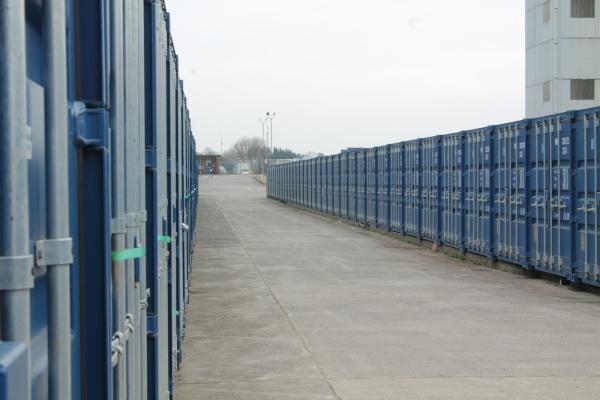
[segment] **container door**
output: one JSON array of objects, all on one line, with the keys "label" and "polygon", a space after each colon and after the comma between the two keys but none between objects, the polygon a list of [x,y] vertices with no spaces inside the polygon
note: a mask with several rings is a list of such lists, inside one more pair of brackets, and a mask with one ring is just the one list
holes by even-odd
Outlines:
[{"label": "container door", "polygon": [[527,241],[526,218],[526,181],[525,177],[526,157],[526,128],[521,124],[503,125],[497,128],[494,137],[494,210],[495,214],[494,231],[494,253],[499,259],[523,265],[526,261],[526,245]]},{"label": "container door", "polygon": [[531,223],[532,227],[530,252],[533,266],[540,270],[568,277],[572,271],[573,263],[572,258],[571,193],[573,189],[571,174],[571,119],[558,116],[549,118],[534,121],[531,134],[530,159],[532,164],[531,183]]},{"label": "container door", "polygon": [[466,210],[465,233],[465,242],[467,249],[477,254],[491,256],[491,241],[490,237],[491,219],[491,176],[490,172],[491,166],[491,136],[489,130],[478,130],[466,132],[466,155],[465,204]]},{"label": "container door", "polygon": [[600,255],[599,251],[600,239],[600,156],[597,142],[600,138],[600,113],[596,110],[580,112],[577,119],[576,140],[577,179],[576,184],[576,216],[577,226],[575,240],[577,276],[584,282],[600,286]]},{"label": "container door", "polygon": [[404,168],[405,184],[405,193],[404,214],[405,218],[404,233],[416,237],[420,237],[421,233],[421,214],[420,210],[421,206],[421,180],[422,176],[421,171],[421,142],[417,140],[406,143],[404,152],[405,160]]},{"label": "container door", "polygon": [[441,167],[442,171],[442,181],[441,204],[442,215],[441,220],[441,239],[444,244],[462,250],[464,246],[463,239],[463,194],[464,190],[463,185],[463,134],[459,134],[444,137],[442,143],[442,163]]}]

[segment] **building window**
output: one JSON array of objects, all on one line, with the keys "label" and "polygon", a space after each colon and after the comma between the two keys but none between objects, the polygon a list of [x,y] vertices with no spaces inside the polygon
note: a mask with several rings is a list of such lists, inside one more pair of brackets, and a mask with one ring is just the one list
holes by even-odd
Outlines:
[{"label": "building window", "polygon": [[571,82],[571,100],[595,100],[595,79],[572,79]]},{"label": "building window", "polygon": [[551,2],[552,1],[548,0],[544,2],[543,7],[543,22],[546,23],[550,21],[551,15]]},{"label": "building window", "polygon": [[549,81],[547,81],[543,83],[543,102],[550,102],[551,98],[551,82]]},{"label": "building window", "polygon": [[571,0],[571,18],[595,18],[595,0]]}]

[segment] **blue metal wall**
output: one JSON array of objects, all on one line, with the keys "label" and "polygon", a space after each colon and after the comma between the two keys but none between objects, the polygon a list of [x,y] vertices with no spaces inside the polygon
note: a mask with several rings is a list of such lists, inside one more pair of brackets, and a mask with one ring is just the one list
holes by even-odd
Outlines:
[{"label": "blue metal wall", "polygon": [[[320,203],[306,203],[306,207],[330,213],[376,228],[393,231],[464,251],[550,273],[574,281],[600,286],[600,151],[597,146],[600,133],[600,109],[590,109],[410,141],[369,149],[350,149],[338,155],[297,162],[323,166],[323,160],[333,159],[331,190],[340,196],[339,205],[323,208]],[[268,197],[281,200],[275,193],[281,181],[275,178],[282,166],[273,166],[268,171]],[[301,180],[320,180],[322,169],[299,170]],[[307,189],[300,185],[296,193],[302,198]]]},{"label": "blue metal wall", "polygon": [[[1,98],[9,105],[22,103],[26,119],[2,102],[0,138],[2,144],[23,143],[16,154],[18,161],[0,164],[0,177],[24,176],[20,181],[0,178],[0,203],[3,227],[10,223],[3,217],[17,209],[24,210],[20,222],[28,231],[11,231],[0,242],[0,295],[4,304],[8,301],[20,307],[20,326],[13,327],[14,313],[4,306],[0,315],[0,399],[168,399],[172,397],[175,372],[181,360],[198,195],[196,148],[176,55],[169,30],[169,17],[163,1],[126,0],[3,0],[0,15],[1,39],[7,62],[3,63],[12,79],[0,79]],[[7,244],[20,232],[26,253],[16,254]],[[58,210],[52,207],[58,200],[51,194],[58,183],[65,183]],[[58,237],[52,227],[60,218],[69,231]],[[13,279],[23,271],[34,278],[30,284]],[[24,197],[12,196],[16,183]],[[65,129],[56,131],[57,121],[64,121]]]}]

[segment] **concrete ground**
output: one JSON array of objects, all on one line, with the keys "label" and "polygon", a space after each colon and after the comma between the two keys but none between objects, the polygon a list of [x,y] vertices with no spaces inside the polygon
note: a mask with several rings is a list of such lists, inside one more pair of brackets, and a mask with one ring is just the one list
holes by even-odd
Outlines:
[{"label": "concrete ground", "polygon": [[537,280],[466,263],[401,241],[266,200],[264,188],[251,177],[222,177],[201,179],[199,233],[196,249],[183,362],[175,392],[177,400],[272,399],[438,399],[442,400],[519,399],[565,400],[600,399],[600,297]]}]

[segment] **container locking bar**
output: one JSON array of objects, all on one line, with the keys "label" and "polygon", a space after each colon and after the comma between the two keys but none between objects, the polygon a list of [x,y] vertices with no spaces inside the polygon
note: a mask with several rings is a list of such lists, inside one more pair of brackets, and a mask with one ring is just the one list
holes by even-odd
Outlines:
[{"label": "container locking bar", "polygon": [[15,290],[30,289],[34,287],[33,270],[34,262],[32,254],[24,256],[0,257],[0,290]]}]

